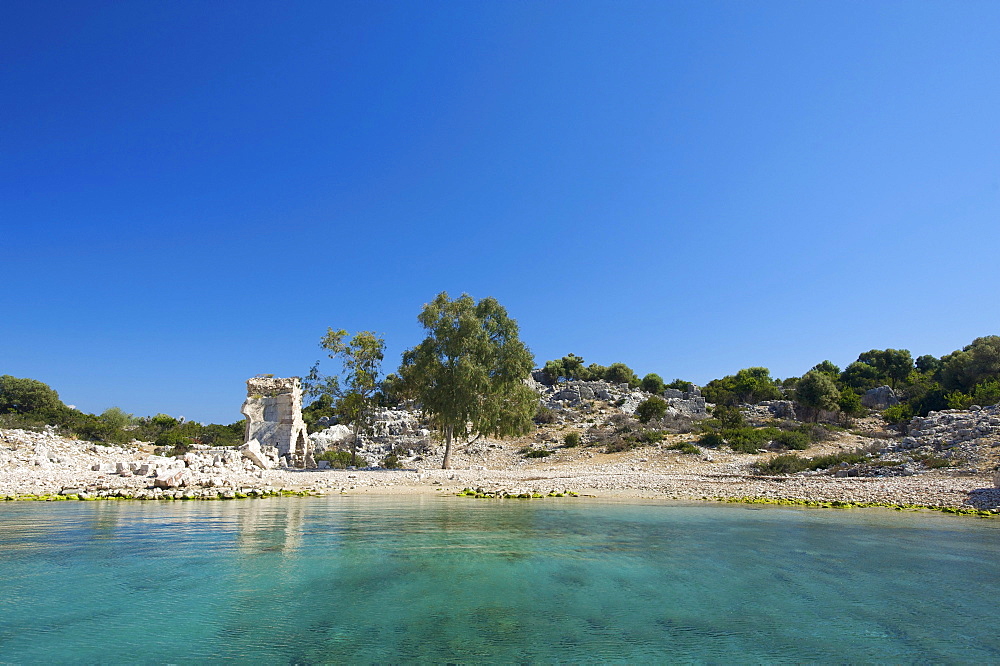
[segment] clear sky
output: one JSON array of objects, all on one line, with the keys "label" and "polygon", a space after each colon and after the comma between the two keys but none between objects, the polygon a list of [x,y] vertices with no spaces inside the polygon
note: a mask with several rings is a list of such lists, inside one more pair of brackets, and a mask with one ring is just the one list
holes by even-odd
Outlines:
[{"label": "clear sky", "polygon": [[141,416],[161,412],[207,422],[237,421],[247,378],[258,373],[302,376],[322,353],[317,344],[327,327],[380,331],[388,341],[387,372],[397,368],[401,352],[423,339],[416,315],[439,291],[496,297],[516,320],[538,363],[572,352],[604,365],[621,360],[637,370],[702,382],[760,364],[779,377],[799,375],[824,358],[843,366],[868,349],[892,347],[940,356],[1000,329],[1000,2],[873,1],[441,2],[48,2],[4,2],[0,38],[0,373],[44,380],[69,404],[96,413],[114,405]]}]

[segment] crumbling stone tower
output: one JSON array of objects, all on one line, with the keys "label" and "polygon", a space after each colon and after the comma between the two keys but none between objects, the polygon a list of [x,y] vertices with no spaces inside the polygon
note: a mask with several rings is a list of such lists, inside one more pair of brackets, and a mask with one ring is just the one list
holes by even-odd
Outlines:
[{"label": "crumbling stone tower", "polygon": [[240,411],[247,417],[245,437],[246,442],[256,439],[262,447],[271,446],[277,448],[279,457],[284,457],[289,467],[308,468],[316,467],[301,409],[301,399],[302,393],[298,378],[255,377],[247,380],[247,398]]}]

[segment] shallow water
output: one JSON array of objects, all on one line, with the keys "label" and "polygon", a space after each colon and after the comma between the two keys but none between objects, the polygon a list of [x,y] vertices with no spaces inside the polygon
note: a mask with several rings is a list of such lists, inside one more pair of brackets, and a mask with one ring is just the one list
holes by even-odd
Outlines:
[{"label": "shallow water", "polygon": [[730,505],[607,502],[570,498],[527,501],[497,501],[447,497],[334,497],[210,502],[85,502],[0,504],[0,662],[354,662],[568,662],[590,661],[803,662],[998,662],[1000,639],[994,620],[1000,588],[1000,521],[875,510],[828,510]]}]

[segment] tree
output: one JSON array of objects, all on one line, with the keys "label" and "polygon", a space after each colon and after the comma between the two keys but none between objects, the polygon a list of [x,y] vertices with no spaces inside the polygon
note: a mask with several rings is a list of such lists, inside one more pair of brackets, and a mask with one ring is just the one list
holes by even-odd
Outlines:
[{"label": "tree", "polygon": [[612,363],[606,370],[604,377],[608,382],[615,383],[624,383],[636,388],[640,382],[634,371],[628,365],[620,363]]},{"label": "tree", "polygon": [[815,416],[819,410],[834,411],[838,409],[841,395],[834,382],[828,374],[814,370],[811,370],[801,378],[796,388],[796,399],[799,404],[812,410]]},{"label": "tree", "polygon": [[404,353],[400,373],[409,392],[442,431],[445,441],[444,469],[450,468],[453,440],[456,433],[466,436],[493,435],[503,437],[530,432],[539,398],[525,383],[533,366],[532,354],[519,338],[518,324],[494,298],[485,298],[476,303],[467,293],[453,300],[443,291],[430,303],[425,305],[417,320],[429,334],[420,344]]},{"label": "tree", "polygon": [[0,413],[11,413],[22,414],[57,410],[65,406],[59,398],[58,393],[47,385],[37,380],[25,378],[18,378],[8,375],[1,375],[0,380]]},{"label": "tree", "polygon": [[894,389],[898,382],[905,379],[914,367],[913,360],[908,350],[898,350],[889,348],[884,350],[871,350],[858,356],[858,362],[865,363],[876,369],[880,380],[886,380]]},{"label": "tree", "polygon": [[648,373],[642,380],[640,385],[643,391],[654,394],[662,394],[665,388],[663,379],[657,374],[653,373]]},{"label": "tree", "polygon": [[881,379],[877,370],[872,366],[864,362],[856,361],[846,367],[839,377],[842,384],[862,393],[879,385]]},{"label": "tree", "polygon": [[830,376],[836,380],[840,375],[841,371],[839,367],[828,360],[825,360],[815,366],[810,370],[821,372]]},{"label": "tree", "polygon": [[358,442],[360,434],[367,431],[371,424],[371,414],[376,402],[376,393],[379,388],[379,376],[385,348],[384,339],[372,331],[360,331],[348,340],[346,330],[329,329],[320,342],[320,346],[328,351],[328,356],[340,362],[342,369],[341,377],[337,382],[325,381],[325,386],[336,386],[336,409],[344,422],[353,425],[352,460],[356,462]]},{"label": "tree", "polygon": [[962,349],[942,357],[941,382],[947,389],[955,389],[967,392],[972,390],[974,386],[984,381],[1000,378],[1000,336],[979,337]]},{"label": "tree", "polygon": [[640,422],[645,424],[652,420],[658,420],[664,417],[668,408],[668,403],[661,397],[654,395],[639,404],[635,412],[636,416]]}]

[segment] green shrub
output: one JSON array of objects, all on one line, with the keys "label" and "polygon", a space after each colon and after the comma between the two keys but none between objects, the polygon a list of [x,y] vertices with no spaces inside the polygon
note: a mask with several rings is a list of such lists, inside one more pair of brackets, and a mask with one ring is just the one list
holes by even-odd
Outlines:
[{"label": "green shrub", "polygon": [[698,441],[698,444],[703,447],[713,448],[717,448],[725,443],[722,435],[716,432],[710,432],[701,436]]},{"label": "green shrub", "polygon": [[643,423],[647,423],[652,420],[658,420],[664,417],[668,408],[668,404],[664,399],[657,396],[652,396],[639,404],[635,413],[639,421]]},{"label": "green shrub", "polygon": [[741,411],[738,407],[721,404],[715,407],[712,413],[714,418],[718,420],[722,428],[740,428],[746,426],[746,422]]},{"label": "green shrub", "polygon": [[779,431],[773,435],[772,441],[778,446],[782,448],[794,450],[804,450],[808,448],[810,444],[810,438],[805,434],[801,432]]},{"label": "green shrub", "polygon": [[519,451],[527,458],[544,458],[552,455],[552,452],[544,449],[537,449],[530,447],[525,447]]},{"label": "green shrub", "polygon": [[908,422],[914,415],[912,407],[906,403],[902,403],[886,408],[883,412],[883,416],[888,423],[896,425]]},{"label": "green shrub", "polygon": [[329,462],[331,468],[338,469],[345,469],[352,466],[359,467],[369,467],[368,461],[362,455],[353,456],[351,451],[329,450],[316,457],[317,461],[324,460]]},{"label": "green shrub", "polygon": [[384,457],[382,461],[382,467],[386,469],[400,469],[402,466],[397,455],[395,453],[391,453]]},{"label": "green shrub", "polygon": [[870,461],[868,457],[864,451],[852,451],[808,458],[804,458],[796,454],[785,454],[776,456],[770,460],[757,463],[754,467],[758,473],[766,475],[789,474],[807,470],[826,469],[843,463],[856,464]]},{"label": "green shrub", "polygon": [[661,430],[647,430],[640,433],[638,437],[639,441],[650,444],[655,444],[661,442],[665,437],[666,433]]},{"label": "green shrub", "polygon": [[659,394],[663,393],[665,387],[663,379],[657,374],[651,373],[643,377],[640,386],[643,391],[654,394]]},{"label": "green shrub", "polygon": [[580,433],[576,431],[573,431],[566,434],[563,439],[564,445],[567,448],[572,448],[580,445],[581,439]]},{"label": "green shrub", "polygon": [[668,450],[675,450],[685,454],[700,454],[701,450],[691,442],[678,442],[665,447]]},{"label": "green shrub", "polygon": [[781,454],[769,460],[757,463],[754,467],[759,474],[769,475],[791,474],[809,469],[810,460],[795,454]]}]

